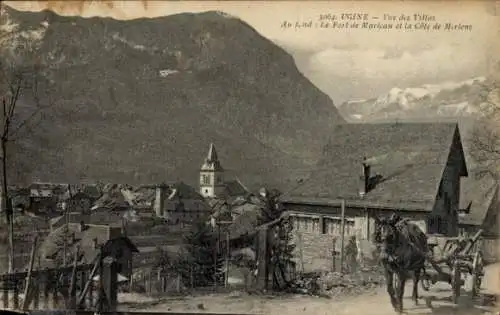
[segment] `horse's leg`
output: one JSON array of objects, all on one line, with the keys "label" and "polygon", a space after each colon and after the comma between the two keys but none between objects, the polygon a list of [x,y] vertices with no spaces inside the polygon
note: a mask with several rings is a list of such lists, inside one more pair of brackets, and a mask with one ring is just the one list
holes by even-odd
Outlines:
[{"label": "horse's leg", "polygon": [[406,279],[406,275],[404,271],[398,274],[398,278],[397,281],[398,285],[397,292],[397,308],[396,310],[400,315],[403,311],[403,300],[405,288]]},{"label": "horse's leg", "polygon": [[412,298],[414,302],[415,305],[418,305],[418,297],[419,299],[418,292],[418,284],[420,277],[421,269],[418,269],[413,272],[413,287]]},{"label": "horse's leg", "polygon": [[386,268],[385,273],[385,277],[387,289],[390,299],[392,307],[393,305],[394,310],[397,310],[397,307],[396,298],[393,285],[394,277],[393,273]]}]

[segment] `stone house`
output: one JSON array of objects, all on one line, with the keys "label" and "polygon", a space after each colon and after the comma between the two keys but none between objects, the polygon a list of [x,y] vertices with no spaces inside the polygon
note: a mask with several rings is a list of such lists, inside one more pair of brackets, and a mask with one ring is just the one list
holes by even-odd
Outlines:
[{"label": "stone house", "polygon": [[28,211],[34,213],[53,213],[61,211],[60,204],[61,201],[67,199],[69,195],[69,185],[65,184],[43,183],[33,183],[28,187],[29,191],[30,204]]},{"label": "stone house", "polygon": [[332,131],[333,136],[324,150],[324,158],[318,164],[316,169],[299,186],[284,194],[281,198],[284,208],[290,213],[294,226],[298,254],[306,268],[329,268],[332,264],[332,250],[338,249],[341,226],[341,203],[345,201],[345,245],[352,236],[367,242],[373,241],[375,228],[375,218],[396,213],[416,223],[428,234],[435,235],[454,236],[458,234],[458,215],[460,195],[460,179],[468,175],[458,124],[454,123],[388,123],[384,124],[348,124],[336,126]]},{"label": "stone house", "polygon": [[167,220],[170,224],[181,225],[190,224],[198,220],[201,220],[208,217],[211,213],[211,208],[204,198],[192,187],[182,182],[178,182],[169,185],[165,184],[157,186],[154,204],[154,208],[156,216]]}]

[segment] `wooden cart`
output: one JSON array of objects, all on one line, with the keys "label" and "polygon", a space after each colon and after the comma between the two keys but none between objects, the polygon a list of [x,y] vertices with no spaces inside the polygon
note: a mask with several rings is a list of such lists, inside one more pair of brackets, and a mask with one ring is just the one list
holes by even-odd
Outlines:
[{"label": "wooden cart", "polygon": [[465,277],[470,277],[471,287],[471,297],[474,298],[479,294],[484,273],[484,263],[482,253],[475,246],[478,242],[483,231],[479,230],[472,238],[450,238],[446,240],[443,250],[444,256],[440,259],[434,259],[434,255],[430,255],[428,260],[425,274],[422,276],[421,285],[424,290],[428,291],[432,285],[438,282],[446,282],[450,284],[452,288],[452,298],[454,303],[457,303],[460,296],[461,288],[465,283]]}]

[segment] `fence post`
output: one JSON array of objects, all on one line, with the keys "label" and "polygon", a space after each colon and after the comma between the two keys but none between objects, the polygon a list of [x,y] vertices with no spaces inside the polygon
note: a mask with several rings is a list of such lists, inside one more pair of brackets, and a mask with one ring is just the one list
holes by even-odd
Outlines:
[{"label": "fence post", "polygon": [[151,295],[152,291],[152,283],[153,278],[152,276],[153,272],[151,269],[148,274],[148,295]]},{"label": "fence post", "polygon": [[337,261],[337,257],[336,252],[337,254],[336,247],[336,240],[335,236],[332,240],[332,272],[335,272],[337,268],[336,267]]},{"label": "fence post", "polygon": [[345,253],[344,249],[345,225],[345,200],[341,200],[341,221],[340,250],[340,269],[339,271],[341,275],[343,274],[344,270],[344,263]]},{"label": "fence post", "polygon": [[2,297],[3,301],[3,308],[9,308],[9,291],[11,286],[10,279],[10,274],[6,275],[4,275],[2,283],[3,287],[3,293]]},{"label": "fence post", "polygon": [[19,282],[17,278],[14,273],[13,277],[13,284],[14,288],[13,297],[13,305],[14,309],[19,309]]},{"label": "fence post", "polygon": [[111,258],[107,258],[104,263],[102,283],[104,291],[105,299],[103,302],[106,301],[106,303],[102,303],[102,307],[101,310],[111,312],[115,312],[117,304],[118,280],[117,263]]},{"label": "fence post", "polygon": [[79,247],[77,246],[75,250],[73,263],[73,267],[71,275],[69,290],[68,289],[69,296],[68,307],[69,305],[70,309],[75,309],[76,307],[76,284],[77,278],[76,280],[77,272],[78,261],[79,251]]},{"label": "fence post", "polygon": [[30,292],[32,281],[32,273],[34,265],[35,259],[36,249],[38,236],[35,236],[32,247],[32,249],[30,257],[29,268],[28,273],[26,278],[26,282],[24,290],[24,299],[22,309],[25,310],[29,307],[30,302]]},{"label": "fence post", "polygon": [[59,275],[56,271],[52,272],[51,271],[49,278],[53,285],[52,286],[52,291],[53,295],[52,298],[53,304],[53,308],[58,308],[59,300],[58,294],[59,288],[59,283],[58,279]]},{"label": "fence post", "polygon": [[225,282],[224,284],[226,288],[228,287],[229,275],[229,270],[230,266],[229,262],[230,258],[230,243],[229,226],[227,226],[226,235],[226,243],[227,247],[226,248],[225,267]]},{"label": "fence post", "polygon": [[33,296],[34,306],[33,304],[34,309],[38,309],[39,308],[40,294],[40,285],[39,281],[41,280],[39,280],[34,283],[33,291],[34,289]]},{"label": "fence post", "polygon": [[44,306],[47,310],[49,307],[49,292],[51,284],[49,275],[47,271],[44,271],[43,274],[43,292]]},{"label": "fence post", "polygon": [[257,254],[258,263],[257,286],[259,290],[267,290],[269,277],[268,270],[269,255],[268,248],[268,227],[264,227],[258,231],[258,256]]}]

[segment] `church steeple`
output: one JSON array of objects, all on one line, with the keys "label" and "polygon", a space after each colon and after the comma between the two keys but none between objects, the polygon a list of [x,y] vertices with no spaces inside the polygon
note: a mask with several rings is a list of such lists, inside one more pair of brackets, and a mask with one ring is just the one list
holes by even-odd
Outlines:
[{"label": "church steeple", "polygon": [[211,143],[210,146],[207,158],[207,161],[218,161],[218,158],[217,153],[215,147],[213,143]]},{"label": "church steeple", "polygon": [[223,169],[219,160],[218,157],[215,147],[213,143],[210,144],[210,145],[208,154],[203,165],[202,166],[202,170],[213,171],[223,171]]},{"label": "church steeple", "polygon": [[218,158],[217,152],[213,143],[211,143],[209,149],[208,154],[200,170],[200,194],[205,197],[214,198],[225,192],[225,188],[223,174],[224,171]]}]

